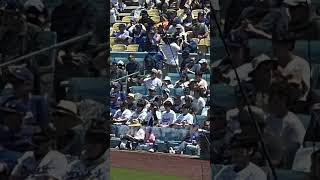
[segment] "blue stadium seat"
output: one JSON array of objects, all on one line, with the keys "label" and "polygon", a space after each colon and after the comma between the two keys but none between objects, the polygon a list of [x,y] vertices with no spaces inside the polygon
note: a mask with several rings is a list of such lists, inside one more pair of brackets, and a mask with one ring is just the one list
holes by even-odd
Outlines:
[{"label": "blue stadium seat", "polygon": [[230,109],[234,107],[235,107],[236,103],[236,99],[234,87],[223,84],[215,84],[213,88],[213,94],[212,92],[214,106],[224,107]]},{"label": "blue stadium seat", "polygon": [[183,96],[184,94],[184,89],[180,88],[175,88],[174,91],[174,95],[177,96]]},{"label": "blue stadium seat", "polygon": [[104,104],[107,97],[107,82],[105,78],[71,78],[69,81],[70,92],[69,90],[68,95],[68,99],[76,101],[80,99],[91,99]]},{"label": "blue stadium seat", "polygon": [[130,89],[131,93],[139,93],[143,95],[146,95],[148,93],[146,87],[144,86],[132,86],[128,89]]},{"label": "blue stadium seat", "polygon": [[195,119],[194,117],[195,123],[195,124],[199,125],[201,128],[203,126],[205,121],[206,121],[207,117],[207,116],[196,115]]},{"label": "blue stadium seat", "polygon": [[267,54],[265,55],[271,56],[272,54],[272,42],[270,40],[264,39],[250,39],[249,42],[249,46],[251,55],[254,57],[256,57],[262,54]]}]

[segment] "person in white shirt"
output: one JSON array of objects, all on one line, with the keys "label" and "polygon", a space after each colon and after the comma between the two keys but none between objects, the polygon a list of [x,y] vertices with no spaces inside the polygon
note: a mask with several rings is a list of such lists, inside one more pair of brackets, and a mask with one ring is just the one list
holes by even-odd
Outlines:
[{"label": "person in white shirt", "polygon": [[115,42],[118,44],[128,44],[129,42],[129,40],[130,36],[129,31],[126,30],[126,25],[124,24],[120,24],[119,27],[119,32],[114,33],[114,37],[116,37]]},{"label": "person in white shirt", "polygon": [[174,124],[176,120],[176,113],[172,110],[171,109],[171,108],[173,104],[174,103],[170,100],[168,100],[164,102],[164,106],[165,110],[162,115],[160,123],[160,127],[168,127]]},{"label": "person in white shirt", "polygon": [[141,123],[142,122],[144,122],[146,120],[147,114],[145,110],[146,105],[146,101],[142,99],[140,99],[137,103],[137,108],[135,112],[133,113],[131,117],[126,123],[128,125],[132,124],[132,122],[136,120]]},{"label": "person in white shirt", "polygon": [[231,86],[236,86],[239,84],[238,83],[235,72],[232,67],[232,63],[237,70],[240,80],[241,81],[246,81],[250,78],[248,76],[252,69],[252,64],[249,62],[247,49],[247,44],[243,42],[231,41],[229,39],[228,45],[231,54],[230,57],[227,57],[221,60],[214,62],[212,65],[213,70],[211,71],[215,74],[213,76],[215,84],[216,83],[223,83],[227,84]]},{"label": "person in white shirt", "polygon": [[254,152],[254,148],[255,148],[257,144],[256,139],[243,134],[239,134],[232,139],[231,144],[231,158],[232,164],[225,166],[214,176],[214,180],[267,180],[267,176],[265,172],[259,167],[250,161],[250,157],[252,156]]},{"label": "person in white shirt", "polygon": [[288,85],[284,82],[280,82],[274,82],[271,86],[269,97],[268,112],[269,114],[267,118],[266,123],[265,132],[269,133],[280,139],[284,142],[283,147],[286,153],[284,153],[286,157],[282,158],[286,160],[283,162],[285,167],[291,168],[295,155],[296,151],[300,148],[303,143],[304,138],[306,131],[300,119],[292,112],[288,111],[288,102],[289,96],[287,90]]},{"label": "person in white shirt", "polygon": [[120,109],[116,111],[113,117],[113,122],[118,123],[124,123],[128,121],[131,117],[132,113],[128,108],[128,104],[126,101],[124,102],[120,105]]},{"label": "person in white shirt", "polygon": [[115,22],[116,24],[118,13],[118,12],[115,6],[116,5],[112,5],[112,8],[110,10],[110,23],[112,26]]},{"label": "person in white shirt", "polygon": [[181,51],[181,47],[176,43],[176,41],[175,37],[165,37],[164,40],[165,44],[161,45],[160,48],[165,58],[165,62],[166,73],[175,73],[179,72],[178,68],[179,62],[178,51],[179,53]]},{"label": "person in white shirt", "polygon": [[174,87],[174,86],[171,81],[171,78],[168,76],[166,76],[163,80],[163,88],[173,89]]},{"label": "person in white shirt", "polygon": [[161,78],[160,80],[157,76],[158,72],[156,69],[152,69],[151,73],[151,77],[149,77],[143,80],[143,82],[147,89],[149,89],[155,87],[161,87],[162,85],[162,83]]},{"label": "person in white shirt", "polygon": [[199,74],[198,72],[195,76],[196,86],[203,88],[204,88],[205,92],[202,93],[205,93],[208,89],[208,85],[207,81],[202,78],[203,74],[201,71]]},{"label": "person in white shirt", "polygon": [[281,41],[277,41],[273,40],[273,46],[275,57],[277,58],[279,66],[278,69],[283,75],[289,77],[287,76],[301,77],[301,81],[299,89],[304,92],[302,97],[298,100],[302,101],[306,101],[306,99],[309,93],[310,89],[311,72],[309,63],[304,59],[293,54],[292,52],[294,48],[294,41],[286,40]]},{"label": "person in white shirt", "polygon": [[66,158],[64,155],[57,151],[52,150],[54,142],[52,138],[42,133],[34,135],[33,142],[38,146],[35,151],[31,151],[25,152],[23,156],[18,160],[18,164],[14,168],[11,173],[11,178],[16,179],[26,179],[30,180],[36,178],[43,178],[55,180],[62,180],[66,176],[67,172],[68,163]]},{"label": "person in white shirt", "polygon": [[151,103],[147,114],[146,121],[144,123],[145,125],[153,127],[152,126],[158,125],[162,115],[161,112],[158,107],[155,103]]},{"label": "person in white shirt", "polygon": [[185,104],[183,104],[181,110],[182,110],[182,114],[180,114],[177,118],[176,123],[175,121],[175,125],[180,126],[186,125],[190,125],[194,124],[194,119],[193,114],[192,116],[189,112],[189,108],[191,107],[189,107]]},{"label": "person in white shirt", "polygon": [[197,114],[201,114],[203,108],[205,107],[206,103],[204,99],[204,97],[203,99],[200,95],[200,93],[199,89],[196,89],[194,93],[194,97],[192,103],[192,108],[196,115]]},{"label": "person in white shirt", "polygon": [[139,143],[143,143],[145,138],[145,130],[137,120],[136,120],[130,125],[129,126],[134,129],[132,129],[133,131],[129,131],[129,132],[133,132],[134,131],[134,133],[133,137],[130,133],[128,133],[120,140],[125,144],[130,146],[128,147],[132,150],[134,150],[138,144]]}]

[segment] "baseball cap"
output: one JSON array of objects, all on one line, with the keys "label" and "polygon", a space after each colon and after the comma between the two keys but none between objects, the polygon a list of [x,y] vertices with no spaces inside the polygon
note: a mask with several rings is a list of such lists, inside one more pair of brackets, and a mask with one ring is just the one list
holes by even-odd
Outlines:
[{"label": "baseball cap", "polygon": [[116,63],[119,65],[124,65],[124,62],[121,60]]},{"label": "baseball cap", "polygon": [[135,95],[132,93],[130,93],[126,96],[128,97],[135,98]]},{"label": "baseball cap", "polygon": [[176,27],[176,29],[183,29],[183,26],[181,24],[177,24]]},{"label": "baseball cap", "polygon": [[258,68],[260,65],[268,63],[274,63],[277,61],[270,58],[270,57],[264,54],[263,54],[261,55],[260,55],[252,60],[252,63],[253,69],[249,74],[250,78]]},{"label": "baseball cap", "polygon": [[0,106],[0,111],[1,113],[10,114],[19,114],[23,115],[24,111],[23,113],[22,109],[17,108],[17,102],[15,101],[10,101],[6,103],[2,106]]},{"label": "baseball cap", "polygon": [[307,5],[311,4],[311,0],[284,0],[283,3],[288,5],[291,6],[303,5],[306,4],[304,5],[308,4]]},{"label": "baseball cap", "polygon": [[28,0],[26,3],[25,1],[24,8],[27,9],[31,7],[35,7],[38,11],[42,12],[43,11],[45,7],[42,1],[40,0]]},{"label": "baseball cap", "polygon": [[165,76],[164,81],[171,81],[171,78],[169,76]]},{"label": "baseball cap", "polygon": [[171,107],[174,103],[171,99],[169,99],[163,102],[165,103],[163,103],[164,105],[168,104],[169,105],[170,103]]},{"label": "baseball cap", "polygon": [[207,63],[207,60],[205,59],[201,59],[199,62],[200,64]]},{"label": "baseball cap", "polygon": [[148,89],[148,90],[152,91],[156,91],[156,88],[153,86]]},{"label": "baseball cap", "polygon": [[151,72],[157,74],[158,74],[158,71],[156,69],[152,69]]},{"label": "baseball cap", "polygon": [[19,67],[14,67],[12,66],[8,68],[11,75],[12,75],[17,79],[24,81],[33,81],[34,79],[34,77],[31,71],[27,68],[23,66]]}]

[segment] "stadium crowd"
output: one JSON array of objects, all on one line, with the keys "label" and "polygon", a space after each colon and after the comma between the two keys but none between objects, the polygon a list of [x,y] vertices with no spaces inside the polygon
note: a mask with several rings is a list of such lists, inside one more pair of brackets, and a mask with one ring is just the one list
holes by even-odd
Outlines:
[{"label": "stadium crowd", "polygon": [[[268,165],[266,152],[270,158],[270,162],[275,169],[279,179],[319,179],[319,143],[317,128],[319,127],[318,112],[319,95],[317,91],[317,85],[310,81],[318,78],[314,71],[316,71],[315,65],[310,61],[310,56],[305,57],[296,51],[298,40],[319,40],[319,19],[314,10],[313,4],[308,0],[267,0],[257,1],[253,0],[245,1],[230,1],[224,9],[222,29],[224,33],[220,38],[224,38],[230,53],[220,60],[214,59],[210,66],[213,73],[213,113],[211,117],[211,160],[214,165],[221,165],[213,174],[215,180],[258,179],[274,179]],[[273,44],[269,49],[264,49],[262,54],[254,54],[259,47],[259,43],[252,46],[251,42],[257,39],[264,40],[260,42]],[[225,95],[229,88],[232,92],[232,96],[225,98],[223,102],[217,97]],[[288,170],[281,177],[278,170]],[[227,101],[234,104],[223,103]]]},{"label": "stadium crowd", "polygon": [[92,100],[84,99],[78,100],[68,99],[67,94],[62,82],[67,81],[73,77],[90,77],[89,72],[92,73],[91,77],[102,77],[103,67],[96,65],[101,63],[101,57],[105,56],[105,49],[97,46],[98,42],[91,38],[84,38],[80,41],[74,42],[58,48],[57,54],[52,50],[38,53],[34,56],[12,63],[13,60],[22,56],[84,34],[96,30],[95,10],[90,2],[74,0],[70,1],[63,1],[49,7],[49,3],[38,0],[17,1],[13,0],[5,0],[1,2],[0,15],[0,60],[1,64],[0,99],[0,179],[20,180],[25,179],[31,180],[96,179],[108,179],[109,173],[108,167],[109,147],[109,126],[104,116],[105,106]]},{"label": "stadium crowd", "polygon": [[[171,140],[167,136],[165,152],[186,154],[187,147],[193,149],[191,155],[199,155],[200,149],[199,132],[204,129],[208,130],[209,122],[206,118],[210,99],[210,91],[209,87],[210,79],[209,57],[210,35],[210,6],[209,1],[186,1],[180,3],[173,1],[150,1],[138,1],[129,16],[120,17],[121,13],[130,6],[125,4],[131,2],[119,1],[111,1],[113,6],[110,13],[111,30],[110,34],[111,56],[109,60],[111,73],[111,79],[110,106],[113,125],[116,129],[124,126],[129,127],[124,133],[116,135],[119,140],[115,146],[120,149],[145,150],[152,152],[159,151],[157,144],[160,134],[155,132],[155,129],[172,129],[171,137],[175,135],[175,130],[184,129],[186,133],[177,143],[171,144],[167,142]],[[123,59],[116,57],[119,52],[128,52]],[[141,57],[137,57],[139,53],[145,54]]]}]

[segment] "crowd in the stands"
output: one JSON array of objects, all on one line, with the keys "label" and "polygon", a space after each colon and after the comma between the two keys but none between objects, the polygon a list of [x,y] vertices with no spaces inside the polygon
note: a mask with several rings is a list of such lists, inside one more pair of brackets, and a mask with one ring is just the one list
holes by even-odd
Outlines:
[{"label": "crowd in the stands", "polygon": [[[268,164],[268,156],[272,166],[276,169],[293,170],[290,172],[303,172],[307,174],[300,179],[319,179],[319,145],[311,143],[320,141],[316,137],[317,132],[313,130],[320,126],[317,117],[319,98],[316,84],[311,83],[311,79],[318,79],[312,73],[310,58],[299,56],[295,50],[296,40],[318,40],[319,29],[315,24],[319,24],[310,1],[298,0],[271,1],[267,0],[259,1],[243,1],[230,1],[227,7],[222,7],[225,11],[221,27],[224,32],[222,36],[226,41],[230,54],[220,60],[215,59],[211,65],[213,82],[212,89],[219,88],[234,89],[234,95],[225,101],[234,102],[234,104],[226,103],[219,101],[219,95],[223,95],[223,91],[218,94],[212,93],[212,99],[214,104],[211,119],[211,160],[213,164],[225,165],[214,175],[214,179],[219,180],[226,179],[230,180],[241,179],[272,179],[272,174]],[[264,54],[252,55],[257,46],[250,46],[251,39],[261,39],[272,44],[272,49],[266,49]]]},{"label": "crowd in the stands", "polygon": [[[124,2],[113,2],[113,7],[110,11],[111,31],[110,35],[112,48],[111,58],[109,59],[111,75],[111,90],[110,95],[111,99],[110,106],[113,124],[117,126],[125,125],[132,127],[128,132],[121,136],[121,141],[116,148],[123,149],[135,149],[147,146],[146,150],[152,152],[157,151],[156,144],[157,135],[152,129],[161,128],[184,129],[188,132],[177,146],[168,146],[166,152],[175,153],[186,153],[186,146],[194,149],[195,155],[199,155],[200,148],[199,139],[199,129],[208,129],[209,121],[204,120],[200,122],[200,116],[205,117],[209,111],[210,89],[209,90],[210,77],[209,58],[210,18],[209,1],[202,3],[189,1],[179,5],[172,1],[154,1],[140,2],[136,9],[132,11],[131,16],[119,18],[124,9]],[[119,53],[117,46],[127,46],[126,51],[133,52],[126,55],[126,60],[119,60],[112,53]],[[138,62],[135,52],[143,52],[147,54]],[[130,45],[136,45],[136,50],[129,49]]]}]

